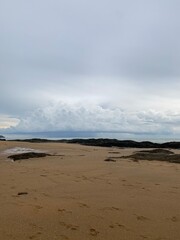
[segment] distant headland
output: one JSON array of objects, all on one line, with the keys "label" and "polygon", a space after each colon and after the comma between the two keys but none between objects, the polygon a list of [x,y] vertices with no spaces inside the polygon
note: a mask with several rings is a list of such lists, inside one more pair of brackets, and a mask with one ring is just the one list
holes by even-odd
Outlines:
[{"label": "distant headland", "polygon": [[120,140],[114,139],[102,138],[94,139],[96,138],[84,139],[68,139],[54,140],[37,138],[33,138],[31,139],[27,139],[21,140],[23,139],[9,140],[10,141],[30,142],[33,143],[44,143],[51,142],[68,143],[79,144],[89,146],[111,147],[130,148],[165,148],[180,149],[180,142],[173,141],[171,142],[160,143],[156,143],[148,141],[143,141],[139,142],[131,140]]}]

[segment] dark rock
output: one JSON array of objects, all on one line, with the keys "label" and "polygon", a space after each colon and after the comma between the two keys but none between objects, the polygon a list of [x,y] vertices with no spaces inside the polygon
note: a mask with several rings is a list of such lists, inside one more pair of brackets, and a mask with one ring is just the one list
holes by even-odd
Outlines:
[{"label": "dark rock", "polygon": [[27,195],[29,193],[25,192],[20,192],[17,194],[18,196],[23,195]]},{"label": "dark rock", "polygon": [[28,153],[24,153],[12,155],[11,155],[7,158],[13,159],[14,161],[26,159],[33,158],[39,158],[48,156],[52,156],[52,155],[44,153],[29,152]]},{"label": "dark rock", "polygon": [[154,153],[159,154],[157,153],[162,154],[173,154],[175,153],[171,151],[166,149],[155,149],[151,150],[144,150],[139,152],[146,153]]},{"label": "dark rock", "polygon": [[111,158],[108,158],[103,161],[110,162],[115,162],[117,161]]},{"label": "dark rock", "polygon": [[154,150],[146,151],[142,151],[136,152],[133,154],[129,156],[124,156],[120,158],[129,158],[134,160],[132,161],[137,161],[137,162],[141,160],[156,161],[162,161],[172,163],[179,163],[180,165],[180,154],[175,154],[171,151],[163,149],[152,149]]}]

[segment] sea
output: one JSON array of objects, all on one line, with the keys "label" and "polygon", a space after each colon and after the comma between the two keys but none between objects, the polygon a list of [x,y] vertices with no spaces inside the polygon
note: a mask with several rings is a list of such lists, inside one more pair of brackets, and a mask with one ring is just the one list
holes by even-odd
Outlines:
[{"label": "sea", "polygon": [[83,139],[96,138],[94,139],[101,138],[105,138],[123,140],[132,140],[140,142],[143,141],[148,141],[160,143],[167,142],[176,141],[180,142],[180,138],[175,138],[170,136],[158,135],[152,135],[132,134],[127,133],[111,132],[98,132],[86,131],[88,132],[82,131],[57,131],[55,132],[41,132],[11,133],[0,133],[0,135],[2,135],[8,140],[13,140],[20,139],[18,140],[37,138],[53,140],[70,139],[76,139],[80,138]]}]

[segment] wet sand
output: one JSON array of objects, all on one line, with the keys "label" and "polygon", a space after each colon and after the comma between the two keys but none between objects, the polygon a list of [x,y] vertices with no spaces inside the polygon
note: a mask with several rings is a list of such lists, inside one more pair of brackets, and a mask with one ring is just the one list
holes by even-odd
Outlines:
[{"label": "wet sand", "polygon": [[[116,158],[116,162],[104,161],[105,159],[124,156],[133,154],[138,149],[126,149],[94,147],[69,144],[55,143],[32,143],[10,142],[0,142],[0,239],[5,240],[24,240],[29,239],[56,240],[86,240],[90,239],[105,240],[139,240],[143,239],[152,240],[180,240],[180,164],[154,161],[144,161],[135,162],[128,159],[122,159]],[[53,155],[62,155],[60,156],[48,156],[44,158],[36,158],[13,162],[8,158],[9,154],[9,149],[18,147],[32,149],[43,151]],[[172,150],[176,153],[180,153],[180,150]]]}]

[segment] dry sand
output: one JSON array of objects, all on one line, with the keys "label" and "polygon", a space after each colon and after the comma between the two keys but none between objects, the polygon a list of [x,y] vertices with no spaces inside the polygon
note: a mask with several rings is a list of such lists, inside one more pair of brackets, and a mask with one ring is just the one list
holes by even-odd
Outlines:
[{"label": "dry sand", "polygon": [[[39,144],[15,142],[0,142],[0,239],[5,240],[25,240],[29,239],[56,240],[86,240],[90,239],[115,240],[180,240],[180,164],[176,164],[156,161],[151,162],[147,161],[134,162],[128,159],[117,159],[116,162],[105,162],[104,160],[113,156],[129,155],[138,149],[126,149],[91,147],[78,145],[54,143],[47,143]],[[62,156],[50,156],[43,158],[25,160],[13,162],[7,158],[9,156],[4,151],[15,147],[29,148],[39,150],[43,150],[53,154],[64,155]],[[176,153],[180,153],[177,149]]]}]

